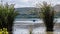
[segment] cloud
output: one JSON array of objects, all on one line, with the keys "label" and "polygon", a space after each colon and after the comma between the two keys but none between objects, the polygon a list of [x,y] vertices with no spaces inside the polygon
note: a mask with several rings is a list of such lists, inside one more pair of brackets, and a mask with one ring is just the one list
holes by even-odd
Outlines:
[{"label": "cloud", "polygon": [[30,0],[19,0],[22,2],[28,2]]},{"label": "cloud", "polygon": [[15,7],[32,7],[36,5],[36,3],[39,3],[37,2],[42,3],[44,1],[45,1],[54,5],[57,4],[59,4],[60,2],[60,0],[3,0],[4,3],[7,2],[10,4],[15,4]]},{"label": "cloud", "polygon": [[31,5],[29,4],[30,5],[25,4],[27,5],[15,4],[15,8],[24,7],[35,7]]},{"label": "cloud", "polygon": [[25,0],[27,1],[23,0],[19,1],[21,0],[17,1],[16,1],[15,5],[16,3],[15,7],[33,7],[35,5],[36,1],[34,0],[35,1],[31,0]]},{"label": "cloud", "polygon": [[27,5],[28,6],[24,5],[17,4],[13,7],[17,8],[22,7],[31,7],[33,6]]}]

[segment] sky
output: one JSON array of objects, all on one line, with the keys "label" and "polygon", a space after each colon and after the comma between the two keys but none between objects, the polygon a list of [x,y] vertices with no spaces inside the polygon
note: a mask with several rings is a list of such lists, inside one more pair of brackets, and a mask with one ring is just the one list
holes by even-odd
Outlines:
[{"label": "sky", "polygon": [[[2,0],[3,2],[4,3],[8,2],[10,4],[15,4],[15,8],[26,7],[35,7],[37,3],[42,3],[44,1],[48,2],[46,3],[51,3],[53,5],[60,4],[60,0]],[[0,0],[0,1],[1,1],[1,0]]]}]

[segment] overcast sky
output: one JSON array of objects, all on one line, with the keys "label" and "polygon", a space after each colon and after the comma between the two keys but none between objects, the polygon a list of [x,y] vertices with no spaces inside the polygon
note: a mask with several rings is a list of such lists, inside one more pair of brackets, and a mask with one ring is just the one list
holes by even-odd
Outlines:
[{"label": "overcast sky", "polygon": [[3,0],[3,3],[8,2],[10,4],[15,4],[15,8],[24,7],[33,7],[37,4],[36,3],[40,2],[38,3],[43,3],[41,2],[45,1],[54,5],[59,4],[60,4],[60,0]]}]

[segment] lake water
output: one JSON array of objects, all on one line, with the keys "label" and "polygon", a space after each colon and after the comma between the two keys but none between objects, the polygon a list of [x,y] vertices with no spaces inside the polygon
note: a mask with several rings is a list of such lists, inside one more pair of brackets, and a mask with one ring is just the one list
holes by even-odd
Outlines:
[{"label": "lake water", "polygon": [[[14,25],[14,27],[13,27],[13,34],[29,34],[29,29],[28,28],[25,28],[25,29],[20,27],[24,27],[25,25],[24,26],[23,25],[21,26],[21,24],[19,24],[19,23],[22,23],[23,24],[23,23],[26,23],[27,24],[28,23],[28,26],[29,24],[34,24],[34,23],[43,23],[42,19],[16,19],[16,21],[14,22],[16,24],[16,26]],[[40,26],[41,27],[33,28],[33,34],[45,34],[46,27],[45,26]],[[59,34],[60,33],[60,28],[59,25],[58,26],[54,26],[54,34]],[[57,18],[53,21],[57,23],[60,23],[60,18]],[[35,20],[35,22],[32,21]],[[57,33],[57,32],[59,32]],[[17,23],[18,23],[18,24]],[[19,24],[19,25],[18,24]]]}]

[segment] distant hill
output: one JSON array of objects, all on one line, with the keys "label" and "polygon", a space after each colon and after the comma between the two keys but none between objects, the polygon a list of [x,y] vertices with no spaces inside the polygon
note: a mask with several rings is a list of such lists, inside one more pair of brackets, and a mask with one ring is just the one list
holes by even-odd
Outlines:
[{"label": "distant hill", "polygon": [[38,10],[38,8],[32,7],[24,7],[22,8],[16,8],[15,10],[19,11],[21,15],[22,14],[26,14],[30,12],[30,11],[35,9]]},{"label": "distant hill", "polygon": [[58,4],[54,6],[54,8],[56,12],[60,12],[60,4]]},{"label": "distant hill", "polygon": [[[34,9],[34,11],[39,11],[40,9],[39,8],[31,7],[25,7],[21,8],[16,8],[14,9],[20,13],[16,18],[40,18],[35,14],[31,14],[30,11],[31,13]],[[55,17],[59,17],[60,19],[60,12],[57,12],[55,15]],[[56,8],[55,9],[56,11]]]},{"label": "distant hill", "polygon": [[31,14],[31,13],[34,9],[35,11],[39,10],[39,8],[31,7],[26,7],[22,8],[16,8],[14,9],[20,13],[17,17],[18,18],[37,18],[39,17],[35,14]]},{"label": "distant hill", "polygon": [[54,6],[54,10],[56,11],[55,17],[59,17],[60,19],[60,4],[58,4]]}]

